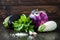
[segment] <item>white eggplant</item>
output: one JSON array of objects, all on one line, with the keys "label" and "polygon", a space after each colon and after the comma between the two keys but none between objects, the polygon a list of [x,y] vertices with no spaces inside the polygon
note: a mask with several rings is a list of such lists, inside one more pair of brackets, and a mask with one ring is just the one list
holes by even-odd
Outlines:
[{"label": "white eggplant", "polygon": [[57,28],[57,23],[54,21],[49,21],[45,23],[44,24],[39,26],[38,31],[41,32],[53,31],[54,30]]}]

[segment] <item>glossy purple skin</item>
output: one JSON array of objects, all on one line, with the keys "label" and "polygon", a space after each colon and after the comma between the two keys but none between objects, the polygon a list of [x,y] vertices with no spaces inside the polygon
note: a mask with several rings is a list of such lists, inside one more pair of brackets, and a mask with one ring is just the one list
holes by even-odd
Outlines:
[{"label": "glossy purple skin", "polygon": [[[35,11],[33,10],[30,15],[30,17],[35,27],[37,28],[41,25],[48,21],[48,17],[45,11]],[[36,15],[35,12],[36,13],[38,13],[37,17]],[[35,15],[34,16],[34,14],[35,14]]]}]

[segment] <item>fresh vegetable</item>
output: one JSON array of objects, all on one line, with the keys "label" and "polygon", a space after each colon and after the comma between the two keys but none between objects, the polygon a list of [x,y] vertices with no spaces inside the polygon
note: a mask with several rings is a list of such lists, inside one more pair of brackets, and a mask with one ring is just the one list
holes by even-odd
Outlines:
[{"label": "fresh vegetable", "polygon": [[35,26],[34,29],[37,30],[39,26],[43,24],[48,21],[48,17],[45,11],[38,11],[38,9],[34,10],[33,10],[30,15],[30,19],[31,17],[32,22],[34,25]]},{"label": "fresh vegetable", "polygon": [[20,17],[20,18],[13,22],[13,26],[15,31],[26,31],[24,32],[35,31],[33,29],[34,25],[31,25],[32,21],[31,22],[30,17],[26,17],[26,15],[22,14]]},{"label": "fresh vegetable", "polygon": [[54,21],[49,21],[43,24],[38,27],[38,31],[41,32],[52,31],[56,29],[57,27],[57,23]]},{"label": "fresh vegetable", "polygon": [[8,28],[12,28],[12,22],[20,18],[20,15],[11,15],[7,17],[6,17],[3,23],[4,27]]}]

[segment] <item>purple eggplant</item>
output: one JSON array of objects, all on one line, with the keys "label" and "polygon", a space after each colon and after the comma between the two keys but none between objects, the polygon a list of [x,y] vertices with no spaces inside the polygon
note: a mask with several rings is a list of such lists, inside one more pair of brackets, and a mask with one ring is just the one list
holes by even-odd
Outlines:
[{"label": "purple eggplant", "polygon": [[48,17],[45,11],[38,11],[38,9],[35,9],[34,11],[33,9],[30,15],[30,19],[31,17],[32,22],[34,25],[35,26],[34,29],[37,30],[39,26],[43,24],[48,21]]}]

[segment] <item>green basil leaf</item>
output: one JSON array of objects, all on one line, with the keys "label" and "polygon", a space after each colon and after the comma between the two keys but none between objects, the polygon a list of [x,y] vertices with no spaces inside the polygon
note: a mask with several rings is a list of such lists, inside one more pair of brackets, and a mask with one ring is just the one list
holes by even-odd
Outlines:
[{"label": "green basil leaf", "polygon": [[21,31],[22,27],[23,29],[23,25],[23,24],[19,26],[21,27],[17,27],[13,29],[16,31]]},{"label": "green basil leaf", "polygon": [[27,19],[25,15],[24,14],[21,16],[21,20],[24,22],[26,22],[26,18]]},{"label": "green basil leaf", "polygon": [[31,29],[28,31],[35,32],[33,31],[35,30]]}]

